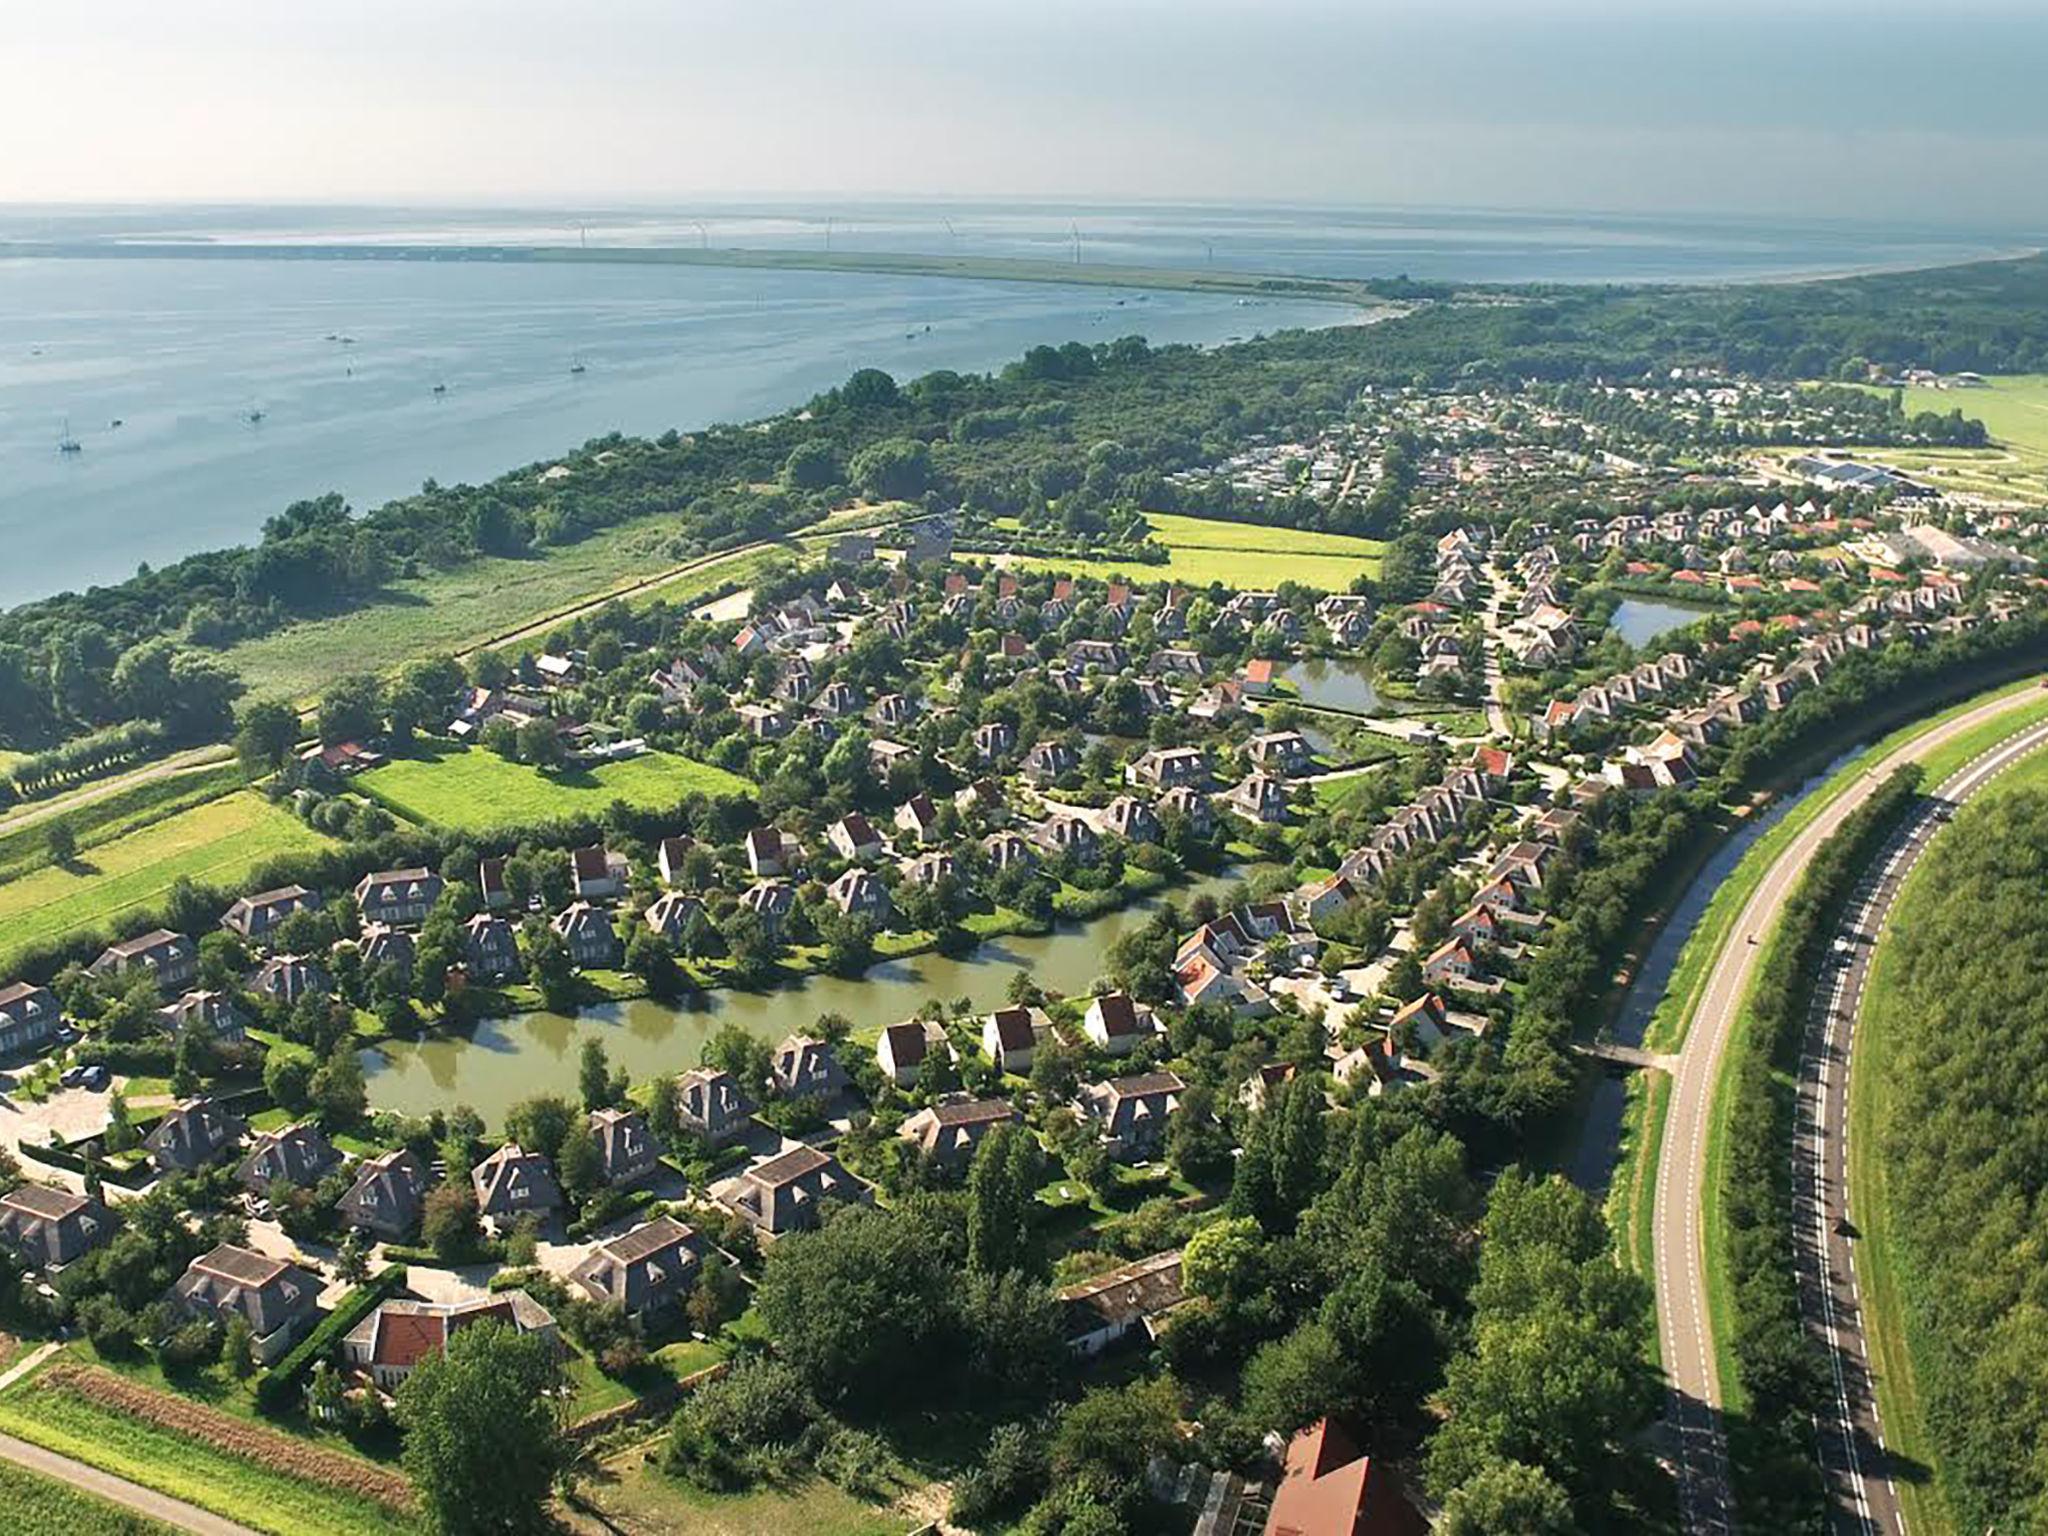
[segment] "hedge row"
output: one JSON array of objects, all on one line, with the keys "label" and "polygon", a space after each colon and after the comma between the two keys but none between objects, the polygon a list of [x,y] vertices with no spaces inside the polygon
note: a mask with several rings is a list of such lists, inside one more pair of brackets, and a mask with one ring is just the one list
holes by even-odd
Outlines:
[{"label": "hedge row", "polygon": [[407,1281],[405,1266],[393,1264],[353,1290],[300,1343],[256,1381],[255,1396],[258,1407],[267,1414],[281,1414],[296,1406],[299,1385],[314,1364],[337,1348],[343,1338]]},{"label": "hedge row", "polygon": [[1746,1522],[1759,1529],[1820,1529],[1823,1494],[1812,1438],[1812,1422],[1825,1397],[1827,1365],[1808,1337],[1800,1314],[1793,1232],[1792,1162],[1799,1049],[1839,912],[1873,856],[1916,799],[1922,776],[1918,765],[1900,767],[1822,843],[1788,901],[1750,986],[1739,1028],[1730,1043],[1730,1112],[1721,1181],[1735,1313],[1732,1342],[1737,1372],[1749,1400],[1748,1414],[1731,1425],[1729,1454]]}]

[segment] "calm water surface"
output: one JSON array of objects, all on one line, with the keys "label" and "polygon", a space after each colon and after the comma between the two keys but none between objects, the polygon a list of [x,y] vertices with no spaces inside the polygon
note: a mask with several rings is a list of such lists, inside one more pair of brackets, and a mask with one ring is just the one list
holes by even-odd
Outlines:
[{"label": "calm water surface", "polygon": [[[337,490],[360,509],[418,489],[423,480],[481,482],[615,430],[642,435],[764,416],[801,403],[865,365],[906,378],[938,368],[983,372],[1039,344],[1143,334],[1155,343],[1213,344],[1262,332],[1347,322],[1355,311],[1324,303],[853,274],[425,261],[389,262],[9,259],[0,254],[0,549],[0,606],[132,575],[136,567],[253,539],[265,519],[295,500]],[[58,453],[66,424],[84,451]]]},{"label": "calm water surface", "polygon": [[1641,647],[1666,633],[1692,623],[1714,610],[1706,608],[1631,597],[1622,600],[1612,614],[1612,627],[1632,646]]},{"label": "calm water surface", "polygon": [[[1071,995],[1087,992],[1105,968],[1104,955],[1119,937],[1143,925],[1161,902],[1154,899],[1045,936],[988,942],[960,959],[927,954],[878,966],[859,979],[818,976],[770,993],[712,990],[690,1005],[671,1006],[645,1000],[585,1010],[574,1017],[543,1012],[481,1022],[471,1037],[388,1044],[362,1053],[370,1100],[375,1108],[417,1114],[466,1102],[495,1124],[510,1105],[541,1092],[575,1093],[582,1043],[593,1038],[604,1043],[614,1067],[624,1067],[636,1081],[693,1067],[708,1036],[732,1022],[772,1043],[793,1031],[809,1030],[822,1012],[843,1013],[859,1031],[903,1020],[929,999],[970,998],[979,1009],[999,1005],[1016,970],[1026,970],[1045,989]],[[1169,897],[1183,906],[1199,894],[1227,891],[1240,876],[1226,875],[1189,882]]]}]

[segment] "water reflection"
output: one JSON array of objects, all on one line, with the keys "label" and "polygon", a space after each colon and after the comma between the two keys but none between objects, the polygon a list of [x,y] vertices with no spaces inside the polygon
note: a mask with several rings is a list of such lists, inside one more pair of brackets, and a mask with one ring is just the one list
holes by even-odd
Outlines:
[{"label": "water reflection", "polygon": [[545,1012],[481,1021],[470,1036],[385,1044],[362,1053],[372,1106],[413,1114],[466,1102],[495,1124],[509,1106],[538,1092],[574,1094],[583,1040],[600,1039],[613,1062],[636,1080],[695,1066],[705,1039],[730,1022],[772,1042],[793,1031],[809,1029],[822,1012],[842,1013],[860,1030],[906,1018],[928,999],[969,998],[980,1009],[1000,1003],[1015,970],[1028,970],[1041,987],[1068,994],[1086,992],[1102,973],[1106,951],[1124,934],[1142,925],[1165,898],[1184,904],[1203,892],[1221,893],[1243,876],[1235,872],[1187,883],[1164,898],[1146,901],[1085,924],[1065,925],[1050,935],[994,940],[959,958],[928,954],[884,962],[857,979],[819,975],[768,993],[716,990],[678,1006],[645,999],[587,1009],[573,1017]]}]

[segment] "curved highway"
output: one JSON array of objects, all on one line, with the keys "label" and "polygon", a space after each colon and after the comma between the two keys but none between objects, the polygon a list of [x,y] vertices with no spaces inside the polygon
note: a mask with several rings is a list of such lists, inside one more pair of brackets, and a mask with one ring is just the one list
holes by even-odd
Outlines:
[{"label": "curved highway", "polygon": [[1735,921],[1705,980],[1674,1069],[1657,1174],[1653,1242],[1658,1324],[1668,1388],[1667,1421],[1680,1487],[1682,1521],[1689,1532],[1733,1531],[1734,1511],[1721,1413],[1722,1398],[1707,1300],[1702,1211],[1707,1143],[1722,1053],[1759,958],[1762,941],[1818,848],[1896,767],[1925,757],[1958,737],[2037,698],[2031,690],[2017,690],[1957,715],[1867,765],[1865,772],[1799,831],[1771,864]]},{"label": "curved highway", "polygon": [[1793,1158],[1795,1257],[1805,1326],[1829,1362],[1830,1398],[1817,1426],[1821,1461],[1829,1497],[1830,1529],[1860,1536],[1889,1536],[1907,1530],[1883,1438],[1855,1274],[1848,1205],[1847,1131],[1852,1049],[1874,944],[1908,875],[1952,810],[2032,752],[2048,744],[2048,723],[2020,731],[1965,765],[1916,805],[1860,883],[1841,917],[1834,951],[1846,959],[1818,990],[1800,1061]]}]

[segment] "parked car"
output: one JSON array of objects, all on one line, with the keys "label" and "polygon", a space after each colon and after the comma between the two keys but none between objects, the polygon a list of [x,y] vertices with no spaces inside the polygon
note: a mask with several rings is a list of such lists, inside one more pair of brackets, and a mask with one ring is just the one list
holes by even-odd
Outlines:
[{"label": "parked car", "polygon": [[96,1063],[85,1067],[81,1073],[80,1085],[90,1091],[97,1092],[105,1091],[111,1085],[111,1073],[105,1065]]},{"label": "parked car", "polygon": [[83,1079],[86,1068],[82,1066],[72,1066],[64,1070],[60,1075],[59,1081],[61,1086],[67,1088],[79,1087]]}]

